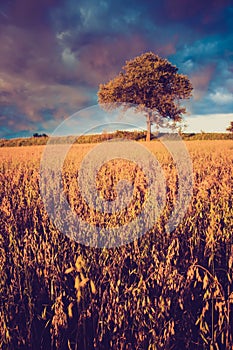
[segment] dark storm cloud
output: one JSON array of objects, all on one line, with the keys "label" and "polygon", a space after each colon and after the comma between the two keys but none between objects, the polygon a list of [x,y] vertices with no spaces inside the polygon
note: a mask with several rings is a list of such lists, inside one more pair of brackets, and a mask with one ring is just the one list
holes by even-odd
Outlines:
[{"label": "dark storm cloud", "polygon": [[127,0],[109,1],[43,0],[39,1],[25,0],[3,0],[0,4],[0,41],[1,45],[0,66],[0,110],[2,130],[1,134],[26,130],[54,127],[53,119],[58,121],[81,108],[95,103],[99,83],[105,82],[117,74],[126,60],[147,51],[152,51],[166,57],[180,68],[181,72],[189,75],[194,85],[194,97],[189,108],[192,113],[207,113],[211,105],[211,110],[232,112],[233,34],[233,10],[228,0],[199,0],[131,1]]}]

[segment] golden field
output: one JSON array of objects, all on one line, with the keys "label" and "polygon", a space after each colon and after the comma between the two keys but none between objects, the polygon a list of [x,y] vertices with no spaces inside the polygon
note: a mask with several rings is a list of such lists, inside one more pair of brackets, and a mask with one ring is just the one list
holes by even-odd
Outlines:
[{"label": "golden field", "polygon": [[[0,183],[0,267],[1,271],[0,300],[0,349],[24,349],[98,349],[102,350],[145,349],[154,350],[167,349],[233,349],[233,211],[232,207],[233,169],[233,140],[212,141],[187,141],[186,145],[193,163],[193,196],[184,218],[173,232],[169,233],[165,230],[166,222],[174,205],[177,192],[177,172],[170,155],[159,142],[143,143],[157,158],[165,174],[167,187],[166,206],[158,220],[150,230],[129,244],[111,249],[87,247],[78,243],[59,232],[47,215],[39,192],[39,173],[40,161],[44,146],[37,146],[1,148]],[[73,211],[90,223],[114,226],[134,219],[141,210],[147,191],[146,175],[129,162],[122,160],[111,162],[101,169],[96,180],[100,195],[111,200],[115,198],[114,187],[119,180],[126,178],[134,184],[134,203],[117,216],[109,215],[100,215],[86,205],[77,186],[76,179],[82,158],[95,146],[95,144],[73,145],[63,166],[63,178],[64,190]],[[124,234],[123,230],[119,229],[119,234]]]}]

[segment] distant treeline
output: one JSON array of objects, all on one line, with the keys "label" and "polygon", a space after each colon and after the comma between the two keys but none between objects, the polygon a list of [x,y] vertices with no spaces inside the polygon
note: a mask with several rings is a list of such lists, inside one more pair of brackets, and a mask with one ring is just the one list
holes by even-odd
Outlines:
[{"label": "distant treeline", "polygon": [[[140,141],[145,141],[146,137],[146,131],[122,131],[118,130],[113,133],[105,133],[89,135],[75,136],[66,136],[53,139],[55,143],[75,143],[79,144],[86,143],[96,143],[114,139],[127,138],[125,139]],[[24,138],[4,139],[0,139],[0,147],[15,147],[24,146],[45,145],[48,141],[49,137],[45,134],[39,134],[35,133],[32,137]],[[180,134],[183,140],[224,140],[233,139],[233,133],[208,133],[202,132],[200,133],[184,133]],[[153,138],[152,136],[152,142],[164,134],[161,133],[157,133]]]}]

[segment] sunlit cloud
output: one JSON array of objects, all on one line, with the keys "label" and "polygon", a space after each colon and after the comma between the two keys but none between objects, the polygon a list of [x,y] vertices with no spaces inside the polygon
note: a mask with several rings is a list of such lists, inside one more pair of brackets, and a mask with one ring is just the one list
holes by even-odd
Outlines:
[{"label": "sunlit cloud", "polygon": [[186,119],[186,123],[187,127],[184,132],[198,133],[202,131],[207,132],[217,132],[224,133],[226,132],[226,128],[230,125],[230,123],[233,119],[233,113],[230,113],[226,114],[220,114],[194,115],[191,117],[187,117]]},{"label": "sunlit cloud", "polygon": [[221,105],[224,104],[231,103],[233,107],[233,96],[232,92],[228,92],[226,89],[220,88],[218,90],[214,92],[209,94],[210,99],[217,104]]}]

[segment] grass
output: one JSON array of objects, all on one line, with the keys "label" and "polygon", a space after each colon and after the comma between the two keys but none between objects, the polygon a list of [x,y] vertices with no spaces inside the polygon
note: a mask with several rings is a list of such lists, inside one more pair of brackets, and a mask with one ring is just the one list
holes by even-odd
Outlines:
[{"label": "grass", "polygon": [[[97,143],[102,142],[108,140],[112,138],[128,138],[132,140],[140,140],[145,141],[146,137],[146,132],[142,131],[131,131],[133,132],[125,131],[121,131],[119,130],[113,133],[108,133],[106,132],[101,134],[87,135],[82,135],[78,137],[76,143],[79,144]],[[35,137],[21,138],[5,139],[0,139],[0,147],[11,147],[32,146],[45,145],[48,140],[48,136],[42,136]],[[202,132],[200,133],[183,133],[181,138],[187,141],[200,140],[233,140],[233,133],[208,133]],[[61,137],[62,142],[69,142],[70,138],[69,136],[67,137]]]}]

